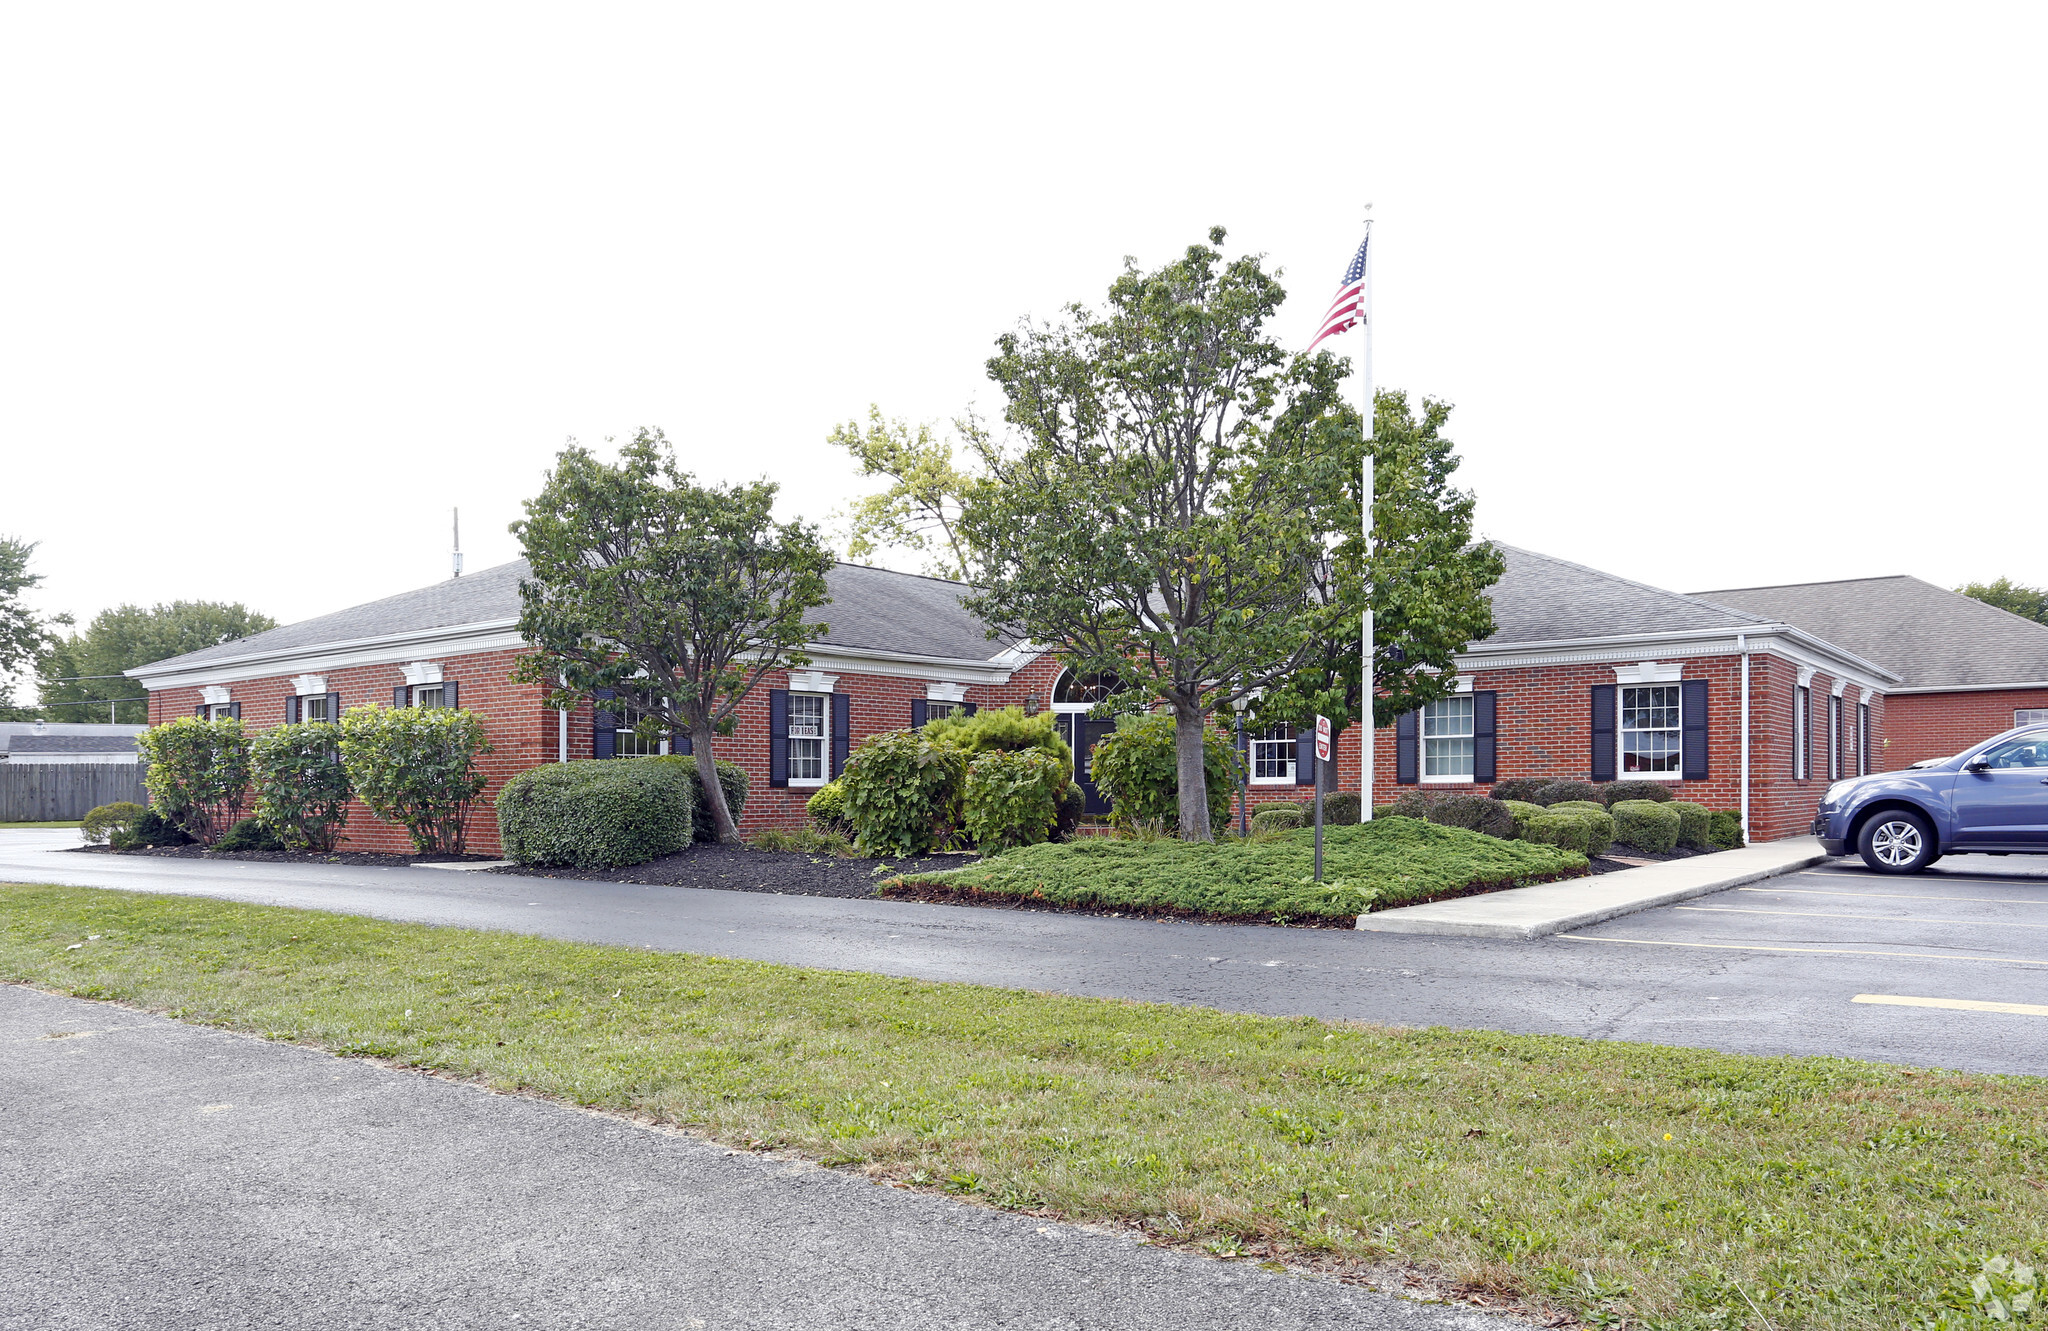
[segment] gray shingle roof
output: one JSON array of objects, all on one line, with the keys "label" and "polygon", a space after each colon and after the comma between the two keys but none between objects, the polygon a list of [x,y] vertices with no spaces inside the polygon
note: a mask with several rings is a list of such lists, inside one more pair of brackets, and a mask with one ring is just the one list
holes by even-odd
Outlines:
[{"label": "gray shingle roof", "polygon": [[50,734],[40,735],[26,734],[13,736],[8,747],[13,754],[65,754],[134,753],[136,737],[128,733],[97,736]]},{"label": "gray shingle roof", "polygon": [[[806,617],[830,625],[821,646],[968,660],[987,660],[1004,650],[1009,640],[989,640],[981,621],[964,610],[959,598],[970,589],[960,583],[842,563],[826,575],[832,602]],[[154,663],[130,673],[150,673],[203,666],[214,662],[444,628],[516,621],[520,612],[518,584],[529,572],[525,560],[517,560],[471,574]]]},{"label": "gray shingle roof", "polygon": [[1543,642],[1725,628],[1733,631],[1767,622],[1743,610],[1642,584],[1560,559],[1495,542],[1507,559],[1503,577],[1490,593],[1497,628],[1487,644]]},{"label": "gray shingle roof", "polygon": [[1981,686],[2048,680],[2048,627],[1910,576],[1898,576],[1705,592],[1698,595],[1782,620],[1900,674],[1906,688]]}]

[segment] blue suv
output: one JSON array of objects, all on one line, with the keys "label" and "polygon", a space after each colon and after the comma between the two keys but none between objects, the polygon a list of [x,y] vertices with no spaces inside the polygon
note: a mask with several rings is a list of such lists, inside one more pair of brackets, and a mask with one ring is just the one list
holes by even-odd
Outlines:
[{"label": "blue suv", "polygon": [[1811,829],[1831,856],[1855,850],[1874,871],[1893,874],[1919,872],[1947,853],[2048,854],[2048,725],[2010,730],[1954,757],[1924,761],[1902,771],[1880,773],[1836,782],[1826,791]]}]

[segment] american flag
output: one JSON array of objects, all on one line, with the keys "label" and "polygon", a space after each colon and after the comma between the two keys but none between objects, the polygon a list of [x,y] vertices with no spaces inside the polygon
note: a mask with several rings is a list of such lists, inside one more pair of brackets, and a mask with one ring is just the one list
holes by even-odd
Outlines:
[{"label": "american flag", "polygon": [[1319,331],[1304,353],[1311,352],[1325,339],[1353,328],[1364,321],[1364,287],[1370,237],[1368,233],[1345,272],[1338,292],[1323,319]]}]

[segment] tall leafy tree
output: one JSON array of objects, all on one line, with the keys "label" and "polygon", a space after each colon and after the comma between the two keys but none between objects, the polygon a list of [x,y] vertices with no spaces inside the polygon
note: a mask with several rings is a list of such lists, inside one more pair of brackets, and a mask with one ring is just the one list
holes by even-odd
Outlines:
[{"label": "tall leafy tree", "polygon": [[721,843],[740,840],[714,765],[714,738],[732,733],[739,705],[770,671],[808,662],[803,648],[828,630],[804,616],[828,600],[825,576],[834,559],[811,524],[773,520],[774,484],[764,481],[730,486],[700,485],[679,467],[661,431],[642,429],[610,465],[573,443],[561,453],[540,494],[525,503],[526,518],[512,524],[533,572],[521,585],[521,631],[536,651],[520,660],[514,678],[551,685],[550,706],[572,706],[602,689],[644,717],[643,727],[689,734],[706,805]]},{"label": "tall leafy tree", "polygon": [[[866,427],[853,420],[836,427],[828,439],[851,454],[864,477],[884,477],[889,484],[880,492],[858,498],[848,507],[848,557],[863,560],[884,547],[898,547],[927,556],[926,571],[936,576],[963,581],[968,575],[968,560],[960,521],[971,492],[983,479],[956,463],[954,442],[942,436],[929,424],[886,418],[878,406],[871,406]],[[987,433],[971,414],[953,422],[971,455],[982,451]]]},{"label": "tall leafy tree", "polygon": [[[1345,406],[1341,425],[1328,434],[1343,456],[1345,484],[1322,494],[1318,528],[1344,536],[1313,572],[1312,646],[1296,669],[1258,700],[1258,720],[1308,726],[1318,714],[1331,718],[1335,736],[1364,719],[1361,659],[1362,614],[1368,593],[1375,620],[1373,725],[1389,726],[1398,715],[1451,695],[1455,688],[1457,652],[1494,631],[1488,590],[1504,572],[1500,550],[1472,539],[1473,495],[1451,485],[1459,464],[1454,444],[1441,433],[1452,406],[1425,397],[1418,414],[1401,391],[1376,393],[1374,439],[1367,445],[1357,412]],[[1374,457],[1373,552],[1368,560],[1361,519],[1363,460],[1368,447]]]},{"label": "tall leafy tree", "polygon": [[2009,578],[2001,577],[1989,583],[1974,583],[1955,589],[1960,593],[2022,617],[2048,625],[2048,588],[2039,588],[2012,582]]},{"label": "tall leafy tree", "polygon": [[134,699],[116,703],[113,719],[132,724],[147,723],[146,692],[138,681],[119,677],[128,669],[249,636],[277,626],[272,618],[238,603],[180,601],[144,608],[130,603],[100,612],[83,631],[55,640],[39,658],[36,669],[40,697],[50,720],[89,722],[108,720],[108,706],[105,700]]},{"label": "tall leafy tree", "polygon": [[1020,437],[1015,445],[982,450],[993,483],[976,492],[964,522],[982,591],[968,603],[989,621],[1012,626],[1088,669],[1113,671],[1167,705],[1174,716],[1180,835],[1187,840],[1211,839],[1202,734],[1212,711],[1297,669],[1311,640],[1307,572],[1323,554],[1317,494],[1341,486],[1341,452],[1330,443],[1340,363],[1329,357],[1290,357],[1264,329],[1285,293],[1256,255],[1225,260],[1221,227],[1174,262],[1147,273],[1128,260],[1100,314],[1072,305],[1058,324],[1027,324],[1002,338],[987,370],[1006,395],[1005,419]]},{"label": "tall leafy tree", "polygon": [[15,677],[48,647],[49,631],[40,618],[25,604],[24,594],[42,581],[41,575],[29,572],[29,565],[36,543],[0,536],[0,716],[13,714],[12,685]]}]

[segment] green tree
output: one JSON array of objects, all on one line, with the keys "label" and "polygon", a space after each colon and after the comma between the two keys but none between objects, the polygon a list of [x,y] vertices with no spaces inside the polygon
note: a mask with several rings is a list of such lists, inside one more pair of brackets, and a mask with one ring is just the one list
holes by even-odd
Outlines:
[{"label": "green tree", "polygon": [[474,712],[450,708],[424,707],[386,708],[373,705],[350,708],[340,720],[337,747],[347,786],[376,817],[405,826],[418,854],[464,852],[468,805],[488,784],[477,760],[493,750],[482,719]]},{"label": "green tree", "polygon": [[1073,305],[1059,324],[1026,326],[1001,338],[987,371],[1007,396],[1005,419],[1022,437],[1018,447],[982,450],[992,482],[975,492],[964,522],[983,592],[968,601],[979,614],[1061,652],[1078,669],[1112,671],[1171,708],[1175,726],[1180,836],[1202,842],[1212,837],[1202,741],[1209,712],[1296,670],[1310,643],[1308,571],[1324,554],[1317,493],[1343,485],[1331,432],[1337,424],[1339,361],[1288,355],[1264,330],[1285,294],[1255,255],[1224,261],[1219,227],[1179,259],[1149,274],[1128,259],[1101,315]]},{"label": "green tree", "polygon": [[2012,582],[2009,578],[2001,577],[1990,583],[1974,583],[1955,589],[1960,593],[2022,617],[2048,625],[2048,588],[2039,588]]},{"label": "green tree", "polygon": [[42,582],[42,575],[29,572],[29,562],[36,544],[0,536],[0,719],[10,719],[19,714],[26,720],[28,709],[16,708],[12,701],[13,678],[47,650],[51,635],[43,621],[28,608],[23,599],[25,593]]},{"label": "green tree", "polygon": [[569,706],[602,688],[642,715],[650,733],[681,730],[690,736],[707,808],[719,842],[740,840],[715,769],[714,738],[732,731],[741,701],[772,671],[809,662],[801,648],[827,632],[826,624],[805,622],[806,612],[828,601],[825,576],[834,558],[808,523],[774,521],[771,510],[778,486],[766,481],[730,486],[701,486],[679,468],[661,431],[643,429],[610,466],[574,444],[561,453],[541,493],[525,503],[526,518],[513,524],[533,573],[521,586],[521,632],[536,650],[520,660],[514,678],[552,685],[549,706]]},{"label": "green tree", "polygon": [[[886,419],[878,406],[871,406],[866,429],[853,420],[834,428],[828,440],[851,454],[864,477],[884,476],[891,483],[882,492],[855,499],[848,510],[848,558],[865,559],[882,547],[901,547],[927,556],[926,571],[935,576],[965,581],[969,563],[960,528],[961,514],[981,478],[955,464],[953,442],[938,435],[930,424]],[[986,448],[986,432],[971,414],[953,422],[956,430],[975,454]]]},{"label": "green tree", "polygon": [[277,627],[274,619],[236,603],[180,601],[145,608],[127,603],[98,613],[83,634],[74,632],[50,643],[36,663],[39,696],[49,720],[91,722],[108,720],[107,700],[134,699],[117,703],[113,719],[130,724],[147,723],[147,692],[138,681],[121,677],[127,669],[246,637]]},{"label": "green tree", "polygon": [[[1331,718],[1334,738],[1362,719],[1361,617],[1369,591],[1375,622],[1373,725],[1389,726],[1398,715],[1448,696],[1456,689],[1456,653],[1493,632],[1492,605],[1486,593],[1504,571],[1504,558],[1492,544],[1472,542],[1473,495],[1450,484],[1459,464],[1452,442],[1440,434],[1452,407],[1424,398],[1418,417],[1403,392],[1376,393],[1374,439],[1374,553],[1367,559],[1360,512],[1366,444],[1357,413],[1345,408],[1343,427],[1329,432],[1342,454],[1346,484],[1325,494],[1318,528],[1345,534],[1329,558],[1313,570],[1312,649],[1296,670],[1261,697],[1254,712],[1260,722],[1311,725],[1318,714]],[[1331,767],[1320,768],[1318,789],[1326,789]]]}]

